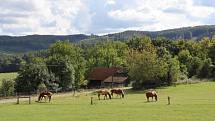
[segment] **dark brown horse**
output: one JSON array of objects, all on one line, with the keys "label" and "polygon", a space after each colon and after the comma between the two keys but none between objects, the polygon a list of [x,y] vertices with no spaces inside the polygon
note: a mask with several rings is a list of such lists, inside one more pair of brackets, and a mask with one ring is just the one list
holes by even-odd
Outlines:
[{"label": "dark brown horse", "polygon": [[107,97],[108,95],[110,100],[111,98],[111,96],[108,90],[99,90],[98,92],[97,90],[99,101],[100,99],[100,95],[104,95],[104,100],[108,98]]},{"label": "dark brown horse", "polygon": [[124,98],[124,91],[121,89],[111,89],[111,94],[113,98],[113,93],[117,94],[117,97],[119,94],[121,99],[121,97]]},{"label": "dark brown horse", "polygon": [[149,97],[152,97],[152,101],[153,101],[153,97],[155,97],[155,101],[157,101],[157,96],[158,98],[157,93],[155,90],[150,90],[146,92],[146,96],[148,103],[149,101]]},{"label": "dark brown horse", "polygon": [[38,96],[38,101],[39,103],[42,99],[43,97],[46,101],[47,96],[49,100],[50,103],[52,94],[51,92],[46,92],[48,91],[40,93],[39,98]]}]

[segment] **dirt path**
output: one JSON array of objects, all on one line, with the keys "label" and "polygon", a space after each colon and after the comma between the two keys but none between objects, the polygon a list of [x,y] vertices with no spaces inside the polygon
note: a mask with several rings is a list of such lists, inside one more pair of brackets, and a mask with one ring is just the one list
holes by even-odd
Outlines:
[{"label": "dirt path", "polygon": [[[86,95],[93,92],[94,91],[86,91],[82,92],[77,92],[74,94],[73,92],[61,93],[54,93],[54,95],[52,96],[57,97],[63,97],[72,96],[76,97],[77,96]],[[17,97],[9,97],[11,98],[0,99],[0,104],[15,103],[17,102]],[[32,97],[31,95],[31,100],[32,102],[37,101],[38,95],[33,95]],[[20,101],[27,101],[30,99],[26,98],[21,98]]]}]

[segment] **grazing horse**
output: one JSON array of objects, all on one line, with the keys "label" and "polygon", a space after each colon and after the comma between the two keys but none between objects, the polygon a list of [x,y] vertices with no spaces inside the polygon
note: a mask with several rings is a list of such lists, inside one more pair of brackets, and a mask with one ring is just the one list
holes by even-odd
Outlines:
[{"label": "grazing horse", "polygon": [[124,91],[121,89],[111,89],[111,94],[113,98],[113,93],[117,94],[117,97],[119,94],[121,99],[121,97],[124,98]]},{"label": "grazing horse", "polygon": [[50,103],[52,94],[51,92],[43,92],[41,93],[40,94],[38,98],[38,102],[39,102],[43,99],[41,98],[45,98],[45,101],[47,96],[49,100]]},{"label": "grazing horse", "polygon": [[157,101],[157,92],[154,90],[150,90],[146,92],[146,96],[148,103],[149,101],[149,97],[152,97],[152,101],[153,101],[153,97],[155,97],[155,101]]},{"label": "grazing horse", "polygon": [[104,100],[108,98],[107,97],[108,95],[110,100],[111,98],[111,96],[108,90],[99,90],[98,92],[97,90],[99,101],[100,99],[100,95],[104,95]]}]

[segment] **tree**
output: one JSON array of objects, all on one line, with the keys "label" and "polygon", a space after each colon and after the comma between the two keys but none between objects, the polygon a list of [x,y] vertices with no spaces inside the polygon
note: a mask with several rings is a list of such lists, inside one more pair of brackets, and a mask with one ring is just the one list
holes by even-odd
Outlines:
[{"label": "tree", "polygon": [[55,65],[53,66],[48,66],[49,70],[55,74],[59,79],[60,83],[59,82],[59,86],[63,88],[64,90],[70,87],[72,87],[76,89],[79,88],[80,84],[81,81],[84,80],[85,68],[85,63],[86,63],[83,57],[83,54],[82,49],[75,45],[74,45],[67,41],[58,41],[50,46],[48,50],[49,56],[48,54],[47,64],[50,65]]},{"label": "tree", "polygon": [[143,51],[154,52],[155,47],[153,45],[151,41],[150,37],[145,36],[143,37],[139,38],[141,37],[135,37],[133,38],[127,43],[128,47],[134,50],[141,52]]},{"label": "tree", "polygon": [[185,65],[191,61],[189,60],[193,57],[189,54],[191,53],[187,50],[184,50],[180,51],[178,55],[178,59],[181,63]]},{"label": "tree", "polygon": [[14,86],[14,81],[12,80],[3,80],[1,85],[0,92],[2,94],[5,96],[10,96],[14,94],[14,89],[15,91]]},{"label": "tree", "polygon": [[125,56],[127,51],[128,51],[127,45],[121,42],[113,42],[109,41],[111,42],[99,43],[95,45],[95,46],[88,49],[87,56],[88,64],[87,62],[88,68],[88,69],[92,70],[92,67],[122,67],[126,65],[126,56]]},{"label": "tree", "polygon": [[25,92],[36,91],[39,84],[42,83],[48,84],[51,77],[47,67],[43,59],[41,58],[32,58],[30,63],[25,64],[18,73],[19,74],[17,78],[16,79],[15,84],[15,88],[17,92]]},{"label": "tree", "polygon": [[150,86],[156,86],[160,84],[161,83],[158,77],[162,77],[166,72],[166,64],[163,63],[163,60],[162,62],[158,60],[156,53],[152,53],[144,51],[144,52],[141,53],[137,52],[134,53],[133,56],[130,57],[128,61],[129,63],[129,75],[133,81],[133,87],[137,89],[140,88]]},{"label": "tree", "polygon": [[215,39],[214,37],[214,41],[209,48],[208,53],[208,54],[211,59],[213,64],[215,64]]},{"label": "tree", "polygon": [[180,72],[180,63],[176,57],[175,58],[171,58],[169,61],[168,77],[167,81],[169,82],[167,82],[169,86],[170,84],[171,86],[172,82],[176,82],[178,79]]},{"label": "tree", "polygon": [[187,63],[187,67],[189,75],[189,77],[191,77],[198,74],[199,70],[200,71],[203,64],[203,60],[201,58],[197,57],[193,57],[191,58],[189,63]]},{"label": "tree", "polygon": [[212,74],[211,69],[211,59],[207,59],[205,60],[204,60],[201,68],[198,72],[198,77],[203,78],[207,78],[214,75],[210,75]]}]

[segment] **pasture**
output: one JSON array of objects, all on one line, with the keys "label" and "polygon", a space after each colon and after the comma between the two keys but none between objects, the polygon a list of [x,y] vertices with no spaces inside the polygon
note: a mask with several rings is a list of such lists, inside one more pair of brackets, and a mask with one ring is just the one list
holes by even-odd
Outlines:
[{"label": "pasture", "polygon": [[18,73],[14,72],[10,73],[0,73],[0,84],[2,80],[5,79],[15,79],[18,75]]},{"label": "pasture", "polygon": [[[0,121],[14,121],[12,120],[20,121],[215,121],[215,82],[205,82],[203,83],[184,85],[178,85],[175,87],[168,87],[157,89],[158,93],[158,102],[146,102],[145,95],[143,91],[126,91],[125,99],[99,100],[97,99],[97,95],[91,94],[81,94],[78,96],[73,97],[72,94],[64,94],[60,96],[53,95],[52,103],[39,103],[32,101],[32,104],[27,104],[27,102],[22,102],[18,105],[10,103],[4,104],[0,104]],[[90,105],[90,99],[93,95],[95,105]],[[171,98],[171,105],[167,105],[167,98],[169,95]]]}]

